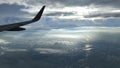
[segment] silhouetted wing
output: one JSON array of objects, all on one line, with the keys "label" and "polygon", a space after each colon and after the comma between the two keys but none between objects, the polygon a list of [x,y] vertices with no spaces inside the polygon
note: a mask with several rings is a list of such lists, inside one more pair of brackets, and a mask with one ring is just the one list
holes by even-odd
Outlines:
[{"label": "silhouetted wing", "polygon": [[11,31],[14,30],[12,31],[16,30],[17,32],[17,29],[21,29],[20,26],[26,25],[37,21],[40,20],[41,17],[45,8],[45,6],[43,6],[36,16],[31,20],[29,21],[27,21],[16,23],[4,25],[0,25],[0,31]]}]

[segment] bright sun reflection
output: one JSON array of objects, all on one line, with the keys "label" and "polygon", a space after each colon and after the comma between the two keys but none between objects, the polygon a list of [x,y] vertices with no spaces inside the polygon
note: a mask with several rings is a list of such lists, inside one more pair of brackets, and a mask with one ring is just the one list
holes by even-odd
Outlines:
[{"label": "bright sun reflection", "polygon": [[92,49],[92,45],[88,44],[86,44],[84,50],[89,51]]},{"label": "bright sun reflection", "polygon": [[66,34],[53,34],[48,36],[52,37],[56,38],[54,37],[61,38],[80,38],[80,36],[78,35]]}]

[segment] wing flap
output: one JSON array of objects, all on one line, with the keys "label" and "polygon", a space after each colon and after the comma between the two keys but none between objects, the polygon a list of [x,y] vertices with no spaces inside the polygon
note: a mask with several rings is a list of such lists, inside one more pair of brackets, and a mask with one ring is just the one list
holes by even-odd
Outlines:
[{"label": "wing flap", "polygon": [[15,28],[7,30],[8,31],[22,31],[27,29],[19,27],[17,28]]}]

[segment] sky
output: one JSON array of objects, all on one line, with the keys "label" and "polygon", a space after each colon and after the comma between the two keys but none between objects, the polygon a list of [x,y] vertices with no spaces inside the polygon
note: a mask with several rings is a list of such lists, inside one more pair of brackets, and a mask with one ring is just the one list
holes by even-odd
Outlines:
[{"label": "sky", "polygon": [[[36,65],[40,66],[39,68],[51,68],[49,66],[53,66],[52,68],[69,68],[72,66],[71,68],[75,68],[74,66],[78,66],[79,67],[77,68],[109,68],[111,67],[116,68],[120,68],[119,64],[119,60],[120,54],[119,55],[120,47],[120,42],[119,44],[120,36],[120,6],[120,0],[0,0],[0,25],[2,25],[20,22],[30,20],[36,15],[41,8],[41,7],[45,5],[46,7],[42,17],[40,21],[27,25],[21,27],[26,28],[26,30],[22,31],[14,31],[16,32],[6,31],[0,32],[0,68],[11,68],[9,67],[16,68],[32,68],[36,67]],[[45,67],[40,67],[43,66],[45,66]],[[78,65],[82,66],[80,67]],[[118,62],[117,64],[115,63]],[[58,67],[55,66],[57,65]],[[105,66],[108,65],[107,67]]]},{"label": "sky", "polygon": [[52,0],[0,0],[0,19],[0,24],[14,23],[22,21],[25,21],[30,19],[34,17],[43,5],[46,5],[46,9],[45,10],[42,18],[40,22],[39,20],[40,23],[36,23],[36,24],[29,25],[30,27],[34,26],[46,29],[55,28],[69,28],[73,27],[88,26],[95,26],[114,27],[119,27],[120,25],[119,23],[120,19],[119,20],[120,14],[120,9],[119,4],[120,0],[86,0]]},{"label": "sky", "polygon": [[[46,5],[46,7],[42,17],[41,20],[35,23],[33,23],[29,25],[23,26],[23,27],[27,29],[27,30],[20,32],[1,32],[0,35],[0,44],[3,45],[13,45],[14,48],[14,45],[37,45],[42,44],[46,45],[50,44],[52,45],[57,43],[69,45],[74,45],[80,41],[84,42],[88,42],[94,39],[99,38],[100,34],[105,32],[108,33],[119,33],[119,29],[120,23],[119,24],[120,18],[120,13],[119,0],[76,0],[72,1],[74,0],[0,0],[0,25],[15,23],[32,19],[38,12],[41,8],[42,6]],[[51,50],[51,48],[47,50]],[[86,44],[87,45],[90,43]]]},{"label": "sky", "polygon": [[[68,39],[72,39],[72,42],[76,42],[76,40],[83,39],[87,40],[90,38],[94,38],[93,35],[98,36],[99,38],[99,32],[107,32],[112,31],[119,32],[119,30],[120,22],[119,24],[120,18],[120,13],[119,0],[77,0],[35,0],[0,0],[0,25],[15,23],[32,19],[38,12],[41,8],[42,6],[46,5],[46,7],[42,17],[41,20],[35,23],[28,25],[22,27],[28,29],[22,32],[1,32],[0,35],[0,43],[3,44],[17,44],[21,45],[21,41],[24,44],[28,42],[31,44],[30,40],[33,41],[39,40],[37,41],[40,43],[46,43],[46,41],[51,42],[51,40],[56,42],[71,44],[71,40]],[[28,37],[25,39],[24,41],[24,37]],[[37,44],[37,42],[34,42],[34,44]],[[94,33],[92,33],[90,32],[94,31]],[[66,39],[67,40],[62,40],[62,39]],[[74,38],[75,40],[75,41],[73,40]],[[20,39],[18,40],[15,39]],[[97,32],[98,30],[98,34]],[[43,39],[44,37],[44,41]]]}]

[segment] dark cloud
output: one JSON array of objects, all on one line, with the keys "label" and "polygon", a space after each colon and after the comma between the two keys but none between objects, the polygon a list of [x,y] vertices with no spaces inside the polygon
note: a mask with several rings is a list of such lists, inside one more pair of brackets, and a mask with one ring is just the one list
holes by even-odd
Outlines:
[{"label": "dark cloud", "polygon": [[93,18],[100,17],[105,18],[116,17],[120,17],[120,12],[114,13],[110,12],[112,13],[101,13],[88,15],[84,16],[86,18]]},{"label": "dark cloud", "polygon": [[62,16],[60,15],[67,16],[74,15],[74,13],[72,12],[56,12],[52,13],[49,13],[45,15],[48,16]]},{"label": "dark cloud", "polygon": [[8,24],[13,23],[20,22],[25,20],[29,20],[23,16],[28,14],[28,12],[21,11],[21,9],[26,8],[26,7],[22,5],[12,4],[0,4],[0,16],[1,14],[0,19],[0,25],[2,24],[6,24],[10,23]]},{"label": "dark cloud", "polygon": [[0,7],[0,15],[5,16],[14,16],[19,15],[20,17],[21,14],[25,14],[25,12],[22,12],[21,9],[26,7],[24,6],[17,5],[15,4],[10,4],[12,5],[8,4],[1,4]]},{"label": "dark cloud", "polygon": [[[119,7],[120,6],[119,2],[120,4],[120,0],[68,0],[70,1],[66,0],[50,0],[42,1],[38,0],[40,1],[36,0],[34,1],[32,1],[32,3],[39,2],[51,5],[58,5],[59,4],[69,6],[87,6],[92,4],[93,5],[97,5],[106,6],[110,6]],[[30,2],[29,1],[29,3],[30,3]]]},{"label": "dark cloud", "polygon": [[[6,0],[5,4],[6,3],[11,3],[9,4],[13,3],[11,4],[15,3],[24,5],[29,4],[26,6],[31,5],[43,5],[43,4],[51,6],[49,5],[54,6],[56,7],[57,6],[63,6],[61,5],[70,6],[82,6],[95,5],[107,6],[111,6],[118,7],[120,6],[119,2],[120,4],[120,0],[17,0],[19,1],[12,0],[14,1],[10,0],[12,1]],[[0,1],[2,4],[2,2],[5,3],[3,1]]]}]

